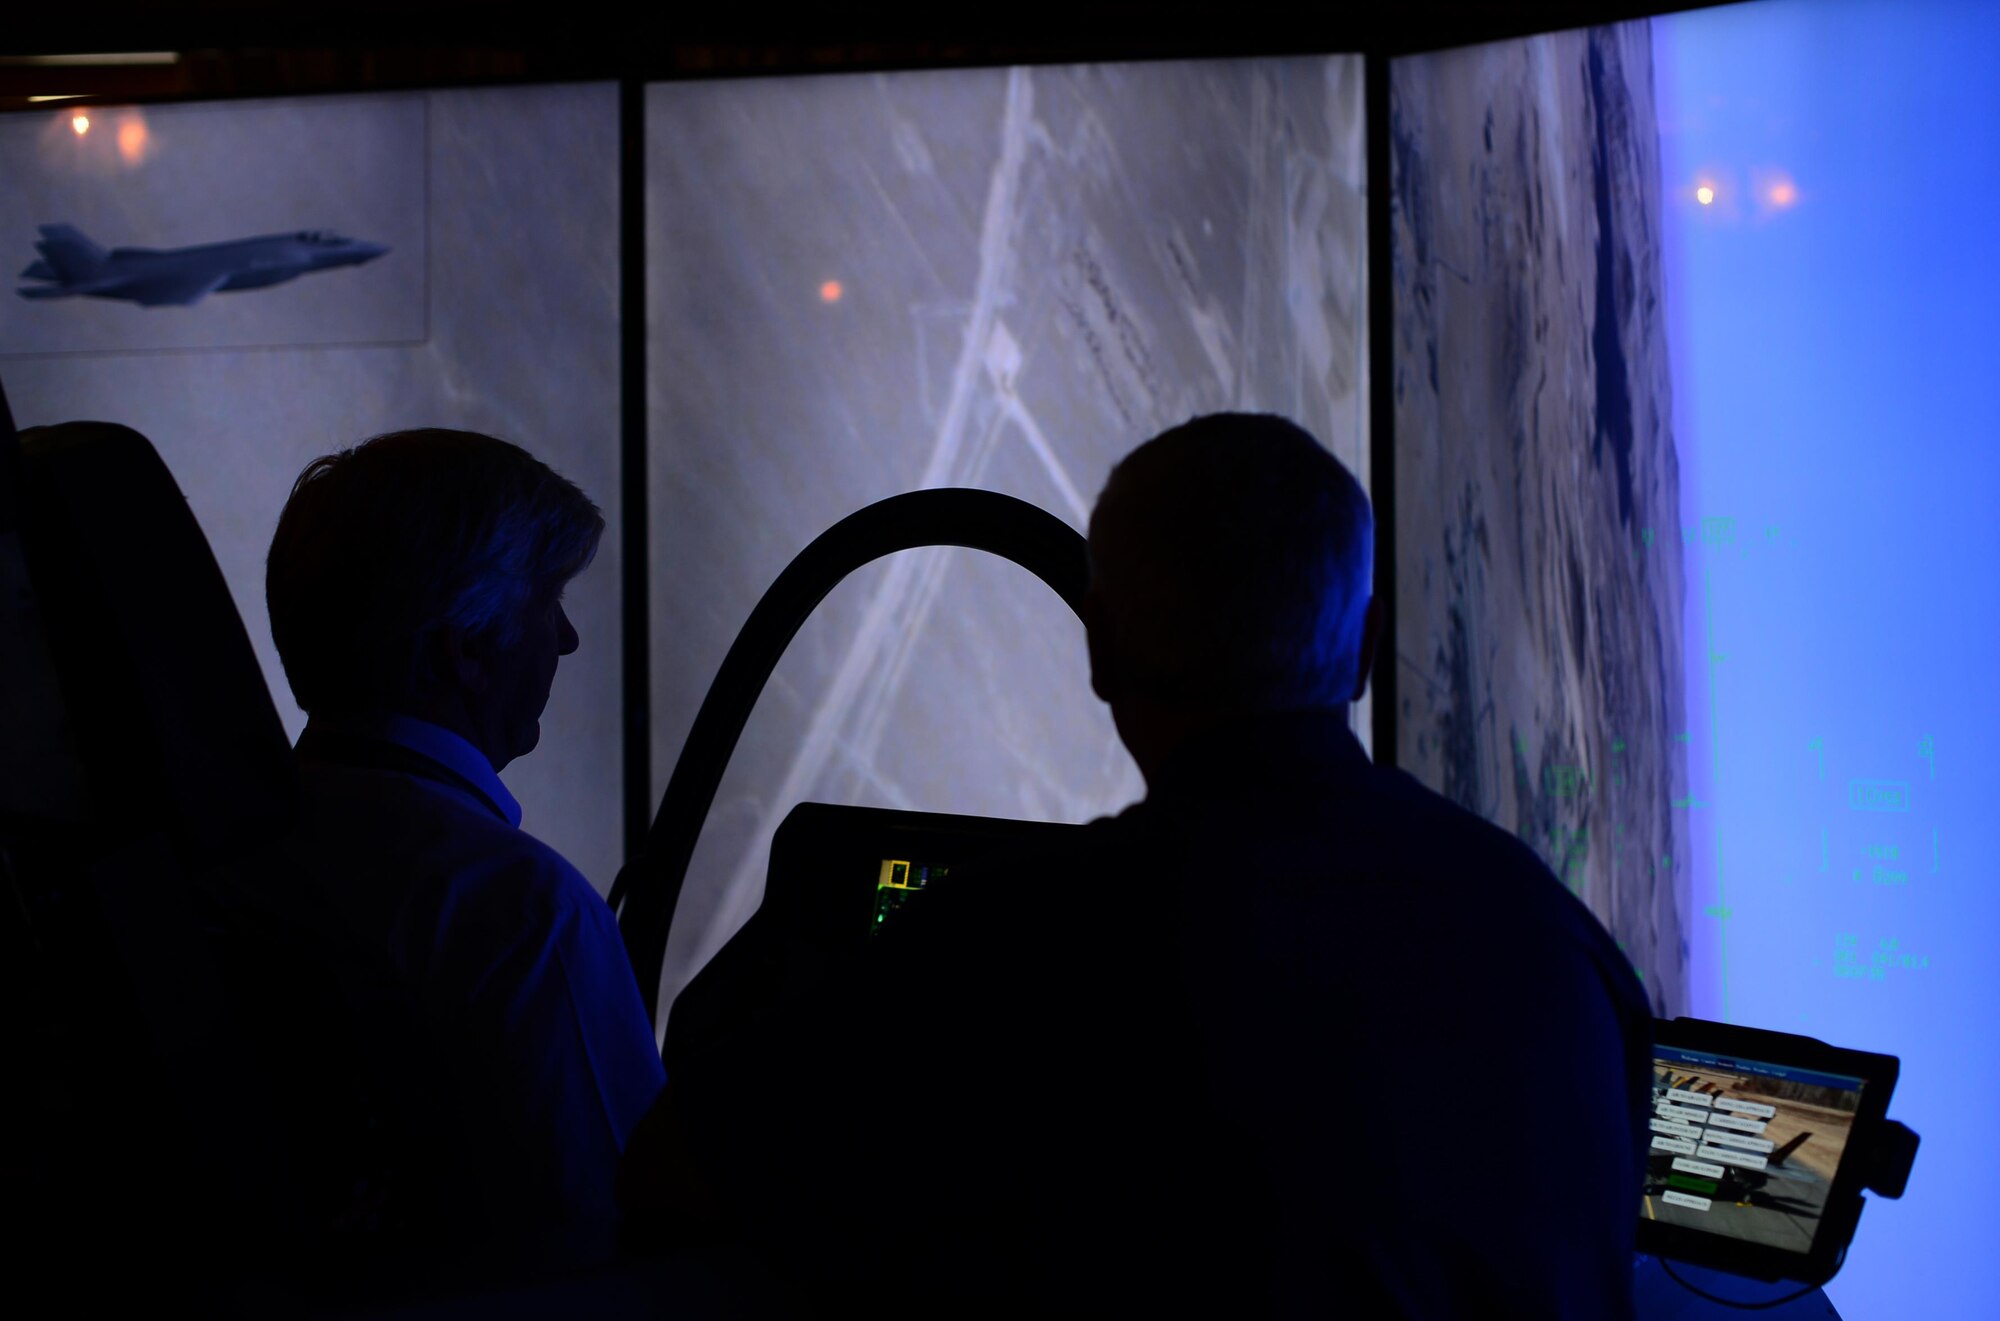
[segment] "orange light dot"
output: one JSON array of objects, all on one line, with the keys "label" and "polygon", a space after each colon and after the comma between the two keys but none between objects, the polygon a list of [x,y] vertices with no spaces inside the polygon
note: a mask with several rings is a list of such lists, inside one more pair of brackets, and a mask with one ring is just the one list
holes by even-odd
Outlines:
[{"label": "orange light dot", "polygon": [[1713,188],[1705,184],[1698,187],[1696,191],[1696,199],[1702,205],[1706,206],[1712,204],[1715,198],[1715,192]]},{"label": "orange light dot", "polygon": [[75,133],[80,136],[86,133],[90,126],[90,120],[86,115],[78,114],[71,119],[71,126]]},{"label": "orange light dot", "polygon": [[820,285],[819,294],[823,302],[830,304],[837,302],[842,298],[844,290],[840,280],[829,280]]},{"label": "orange light dot", "polygon": [[119,126],[117,140],[120,153],[127,163],[136,164],[143,158],[148,145],[149,133],[143,121],[136,119],[128,119]]},{"label": "orange light dot", "polygon": [[1789,181],[1780,181],[1772,186],[1769,191],[1769,198],[1772,204],[1780,208],[1789,207],[1797,200],[1797,190],[1795,185]]}]

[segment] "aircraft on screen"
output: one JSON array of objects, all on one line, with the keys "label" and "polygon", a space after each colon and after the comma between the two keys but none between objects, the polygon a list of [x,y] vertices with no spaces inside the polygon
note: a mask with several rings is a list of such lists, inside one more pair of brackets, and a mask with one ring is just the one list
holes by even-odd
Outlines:
[{"label": "aircraft on screen", "polygon": [[308,273],[365,263],[389,252],[389,247],[314,229],[175,249],[119,248],[105,250],[72,225],[39,225],[38,259],[21,272],[21,278],[50,282],[17,288],[22,298],[43,299],[79,296],[126,300],[145,306],[192,305],[211,293],[261,288],[283,283]]}]

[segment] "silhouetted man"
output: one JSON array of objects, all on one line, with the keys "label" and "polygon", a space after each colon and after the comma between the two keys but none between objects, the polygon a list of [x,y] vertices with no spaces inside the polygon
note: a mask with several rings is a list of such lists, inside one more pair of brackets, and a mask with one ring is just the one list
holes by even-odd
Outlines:
[{"label": "silhouetted man", "polygon": [[389,434],[309,464],[293,489],[268,555],[267,594],[274,637],[295,697],[310,717],[297,749],[304,783],[303,822],[284,876],[285,923],[304,934],[301,949],[330,968],[340,1014],[361,1042],[369,1112],[347,1169],[329,1152],[338,1198],[325,1229],[425,1255],[463,1251],[562,1257],[578,1243],[609,1238],[614,1170],[629,1133],[664,1084],[655,1042],[611,913],[589,883],[557,853],[521,829],[522,810],[497,773],[535,748],[558,661],[580,645],[562,604],[563,586],[591,562],[605,523],[580,489],[515,445],[471,432],[424,430]]},{"label": "silhouetted man", "polygon": [[1086,828],[1072,852],[953,870],[878,934],[867,953],[803,1003],[778,1010],[679,1076],[630,1149],[622,1191],[632,1207],[726,1220],[816,1296],[920,1313],[1059,1311],[1451,1318],[1628,1316],[1632,1244],[1642,1169],[1650,1017],[1635,977],[1595,919],[1520,842],[1408,779],[1373,767],[1347,727],[1347,706],[1364,688],[1380,617],[1370,601],[1372,514],[1353,476],[1296,426],[1271,416],[1218,415],[1165,432],[1116,467],[1091,519],[1092,580],[1085,611],[1093,683],[1148,783],[1144,802]]}]

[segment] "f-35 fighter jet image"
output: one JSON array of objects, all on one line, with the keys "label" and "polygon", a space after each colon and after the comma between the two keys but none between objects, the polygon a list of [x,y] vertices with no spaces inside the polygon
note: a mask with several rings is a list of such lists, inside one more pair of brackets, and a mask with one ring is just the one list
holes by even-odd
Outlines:
[{"label": "f-35 fighter jet image", "polygon": [[70,224],[39,225],[42,237],[35,245],[42,256],[21,272],[21,278],[52,282],[17,288],[22,298],[39,299],[84,296],[132,301],[144,306],[195,304],[211,292],[229,292],[277,285],[311,272],[364,263],[389,252],[387,246],[348,238],[325,231],[301,231],[177,249],[116,248],[107,252]]}]

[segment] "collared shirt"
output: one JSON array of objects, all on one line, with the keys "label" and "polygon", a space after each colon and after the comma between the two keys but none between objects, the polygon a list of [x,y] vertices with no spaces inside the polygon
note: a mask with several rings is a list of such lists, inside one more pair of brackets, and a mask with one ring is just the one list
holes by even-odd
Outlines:
[{"label": "collared shirt", "polygon": [[391,1020],[414,1031],[401,1076],[386,1080],[392,1105],[430,1114],[427,1177],[444,1185],[442,1214],[463,1228],[455,1237],[489,1247],[600,1235],[614,1219],[613,1179],[626,1139],[665,1084],[659,1053],[612,914],[598,893],[564,858],[519,827],[521,809],[481,752],[450,730],[402,715],[312,720],[299,743],[304,806],[293,850],[293,912],[341,970],[341,985],[357,1022]]},{"label": "collared shirt", "polygon": [[[396,746],[434,762],[462,783],[439,780],[448,787],[471,796],[475,803],[492,811],[511,827],[520,827],[523,816],[521,806],[502,782],[485,754],[456,732],[422,719],[391,713],[312,718],[310,732],[313,738],[301,740],[308,753],[313,741],[356,740]],[[336,755],[325,760],[340,761],[348,760]]]}]

